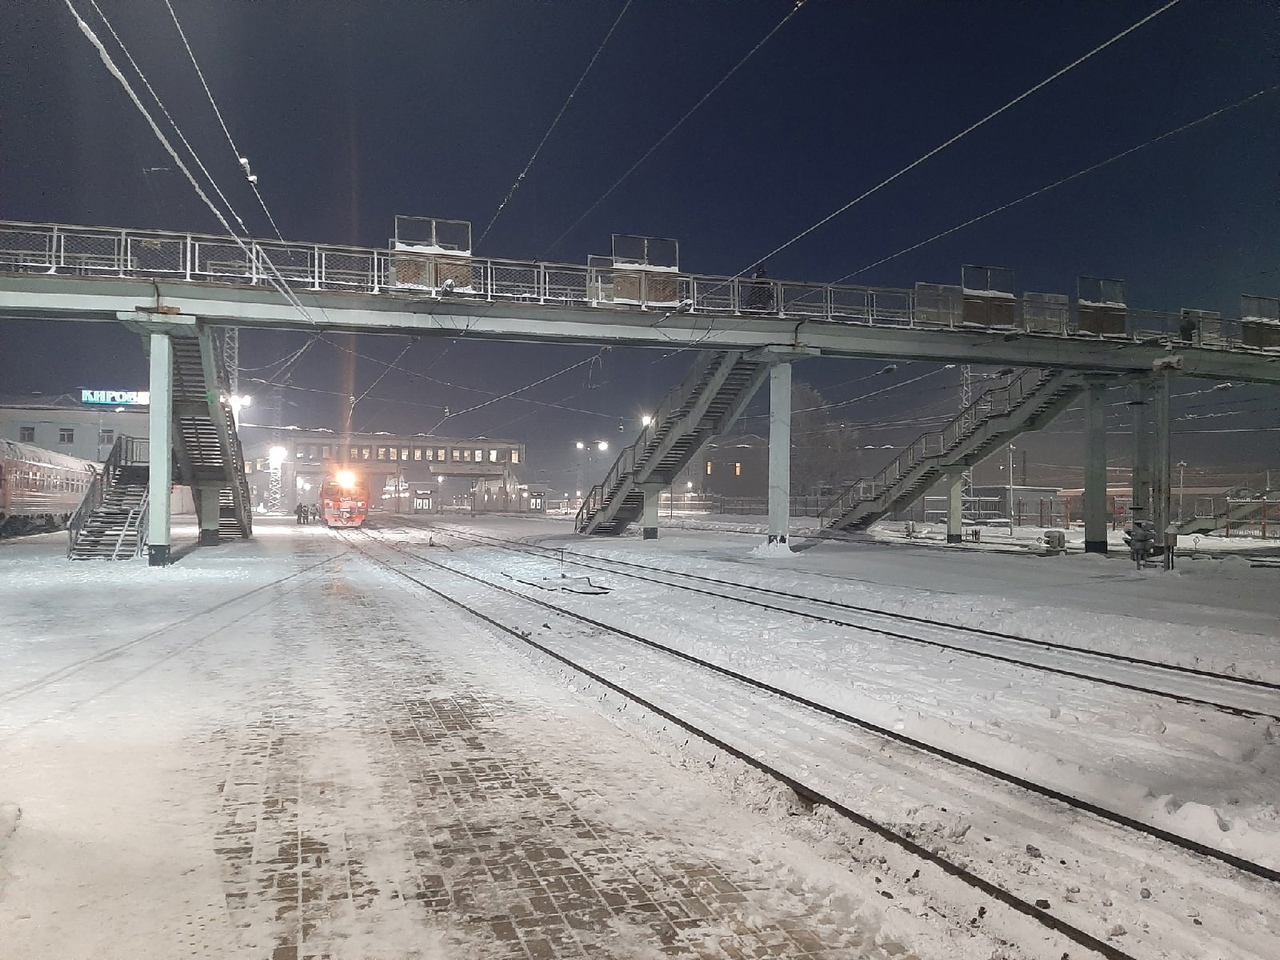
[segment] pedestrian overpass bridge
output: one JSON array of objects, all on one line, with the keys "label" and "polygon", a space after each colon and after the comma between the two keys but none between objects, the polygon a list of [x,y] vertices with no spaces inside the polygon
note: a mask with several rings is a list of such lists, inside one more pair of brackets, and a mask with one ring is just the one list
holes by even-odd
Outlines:
[{"label": "pedestrian overpass bridge", "polygon": [[[1280,314],[1275,301],[1244,297],[1239,319],[1196,310],[1164,312],[1129,308],[1117,281],[1090,281],[1074,302],[1062,294],[1016,293],[1004,271],[966,267],[962,285],[921,284],[901,289],[692,274],[646,256],[593,257],[587,266],[473,257],[465,248],[394,242],[387,249],[251,240],[223,236],[0,221],[0,317],[122,322],[144,336],[151,351],[152,483],[158,488],[172,472],[173,444],[153,441],[173,434],[175,365],[196,343],[210,379],[216,375],[212,329],[226,327],[654,347],[700,355],[689,377],[664,402],[659,414],[592,492],[577,522],[583,532],[618,532],[643,514],[647,533],[656,531],[656,494],[717,432],[724,432],[767,378],[771,383],[770,537],[785,539],[789,488],[790,361],[816,356],[949,362],[1053,371],[1020,384],[1016,403],[982,395],[938,441],[917,443],[914,459],[852,484],[828,511],[832,528],[861,527],[941,476],[954,476],[1020,430],[1038,428],[1083,391],[1087,395],[1086,544],[1105,550],[1103,393],[1108,385],[1133,383],[1140,408],[1155,402],[1154,442],[1147,442],[1147,421],[1135,430],[1135,484],[1146,491],[1134,501],[1157,506],[1168,498],[1167,384],[1170,374],[1233,382],[1280,383]],[[168,517],[153,508],[149,542],[167,556]],[[229,442],[218,440],[222,475],[240,470]],[[206,401],[221,404],[212,386]]]}]

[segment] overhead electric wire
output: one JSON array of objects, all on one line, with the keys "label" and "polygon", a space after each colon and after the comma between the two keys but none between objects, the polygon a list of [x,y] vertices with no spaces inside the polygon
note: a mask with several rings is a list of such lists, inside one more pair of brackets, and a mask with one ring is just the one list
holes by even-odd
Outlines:
[{"label": "overhead electric wire", "polygon": [[599,351],[591,356],[576,362],[558,371],[517,389],[457,412],[447,414],[429,431],[432,433],[447,421],[504,400],[516,398],[518,394],[547,382],[573,370],[596,360],[601,355]]},{"label": "overhead electric wire", "polygon": [[798,0],[791,10],[744,56],[672,126],[567,229],[547,248],[539,259],[545,260],[558,245],[571,233],[641,165],[749,60],[762,47],[804,6],[807,0]]},{"label": "overhead electric wire", "polygon": [[[99,5],[96,0],[89,0],[92,6],[107,27],[112,36],[182,143],[186,148],[224,205],[246,233],[248,229],[220,188],[217,183],[185,136],[177,122],[172,116],[165,105]],[[148,189],[150,190],[150,182],[148,178]]]},{"label": "overhead electric wire", "polygon": [[1003,204],[890,255],[843,276],[832,282],[837,284],[889,262],[1043,194],[1078,179],[1162,141],[1191,129],[1280,89],[1280,83],[1260,90],[1244,98],[1117,154],[1031,192],[1017,199]]},{"label": "overhead electric wire", "polygon": [[634,0],[626,0],[626,2],[558,112],[522,170],[516,178],[475,245],[477,248],[483,242],[501,214],[529,172],[539,154],[577,93],[629,8]]},{"label": "overhead electric wire", "polygon": [[[1020,94],[886,178],[763,256],[754,259],[751,265],[768,260],[898,179],[1035,93],[1177,4],[1181,0],[1169,0],[1165,4]],[[734,276],[741,276],[752,267],[748,266]]]},{"label": "overhead electric wire", "polygon": [[[92,28],[86,23],[70,0],[63,1],[72,14],[79,28],[97,51],[108,71],[121,85],[163,146],[189,181],[201,199],[251,263],[256,256],[231,226],[224,215],[210,199],[131,85]],[[267,278],[274,288],[314,326],[315,321],[281,276],[264,251],[259,251],[261,260],[266,263],[274,277]]]},{"label": "overhead electric wire", "polygon": [[[244,160],[231,134],[189,43],[185,33],[169,0],[165,0],[166,5],[216,116],[237,159],[244,166]],[[245,166],[246,177],[277,237],[283,242],[283,237],[258,188],[256,179]]]}]

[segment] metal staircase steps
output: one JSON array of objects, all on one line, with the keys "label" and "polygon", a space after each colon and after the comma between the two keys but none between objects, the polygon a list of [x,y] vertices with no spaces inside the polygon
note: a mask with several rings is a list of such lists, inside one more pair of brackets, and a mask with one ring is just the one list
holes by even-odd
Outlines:
[{"label": "metal staircase steps", "polygon": [[595,486],[583,503],[576,520],[577,531],[590,534],[618,535],[639,518],[643,510],[646,484],[668,485],[712,437],[724,433],[741,413],[767,375],[770,360],[738,351],[724,351],[702,355],[680,386],[670,392],[638,440],[620,454],[603,483]]},{"label": "metal staircase steps", "polygon": [[948,473],[980,462],[997,449],[1023,433],[1042,428],[1074,401],[1086,386],[1080,375],[1056,370],[1027,370],[1004,386],[994,388],[981,395],[942,430],[925,433],[878,475],[851,483],[821,514],[824,530],[863,530],[886,515],[904,509],[927,492]]}]

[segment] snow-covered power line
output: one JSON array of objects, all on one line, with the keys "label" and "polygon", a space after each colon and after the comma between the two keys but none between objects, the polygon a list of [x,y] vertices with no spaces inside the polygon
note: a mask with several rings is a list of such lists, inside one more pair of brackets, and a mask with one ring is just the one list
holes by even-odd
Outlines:
[{"label": "snow-covered power line", "polygon": [[889,262],[1034,198],[1087,175],[1164,140],[1185,132],[1280,89],[1280,85],[1272,85],[1226,106],[1217,109],[1199,118],[1096,163],[1014,200],[1000,205],[978,216],[972,218],[845,275],[832,282],[840,283]]},{"label": "snow-covered power line", "polygon": [[315,324],[315,320],[284,280],[264,252],[252,250],[230,225],[224,215],[207,195],[170,140],[160,128],[152,114],[142,102],[132,85],[120,70],[101,40],[76,9],[71,0],[63,0],[79,28],[95,49],[108,71],[121,85],[163,146],[196,191],[199,196],[250,262],[256,259],[261,260],[269,268],[267,279],[277,291],[310,323]]},{"label": "snow-covered power line", "polygon": [[166,5],[216,116],[245,176],[260,204],[278,239],[283,241],[283,237],[258,188],[257,178],[250,169],[249,162],[238,149],[195,56],[185,33],[169,0],[165,0]]},{"label": "snow-covered power line", "polygon": [[754,265],[768,260],[818,229],[968,135],[1139,28],[1177,4],[1181,0],[1170,0],[1159,8],[1036,84],[963,130],[927,152],[898,171],[835,210],[763,256],[755,258],[735,276],[741,276]]},{"label": "snow-covered power line", "polygon": [[[143,84],[200,170],[228,211],[244,232],[249,231],[202,161],[199,155],[192,146],[139,65],[96,0],[90,0],[91,5],[107,28]],[[168,168],[144,168],[144,172],[163,170]]]},{"label": "snow-covered power line", "polygon": [[528,174],[536,159],[607,44],[634,0],[627,0],[573,88],[525,165],[512,184],[508,192],[499,205],[489,223],[481,234],[475,245],[477,247],[482,243],[517,190]]},{"label": "snow-covered power line", "polygon": [[558,245],[571,233],[680,127],[713,95],[804,6],[807,0],[798,0],[789,12],[744,56],[672,126],[567,229],[550,245],[540,258],[545,260]]}]

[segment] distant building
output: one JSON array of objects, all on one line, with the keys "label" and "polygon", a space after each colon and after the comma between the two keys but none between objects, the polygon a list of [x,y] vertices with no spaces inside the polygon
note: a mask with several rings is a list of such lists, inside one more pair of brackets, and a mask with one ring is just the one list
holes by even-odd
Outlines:
[{"label": "distant building", "polygon": [[106,460],[117,437],[123,435],[138,437],[148,437],[148,417],[147,394],[133,391],[86,390],[80,394],[38,395],[16,398],[0,398],[0,436],[15,442],[25,443],[85,460],[101,463]]},{"label": "distant building", "polygon": [[469,492],[476,482],[487,479],[514,482],[525,466],[525,446],[520,442],[479,437],[464,439],[427,435],[368,432],[341,435],[329,430],[240,424],[239,430],[255,504],[267,502],[273,448],[280,463],[283,508],[290,511],[298,502],[315,503],[322,481],[343,467],[361,474],[368,484],[372,504],[396,512],[412,512],[419,492],[433,485],[437,491],[434,503]]}]

